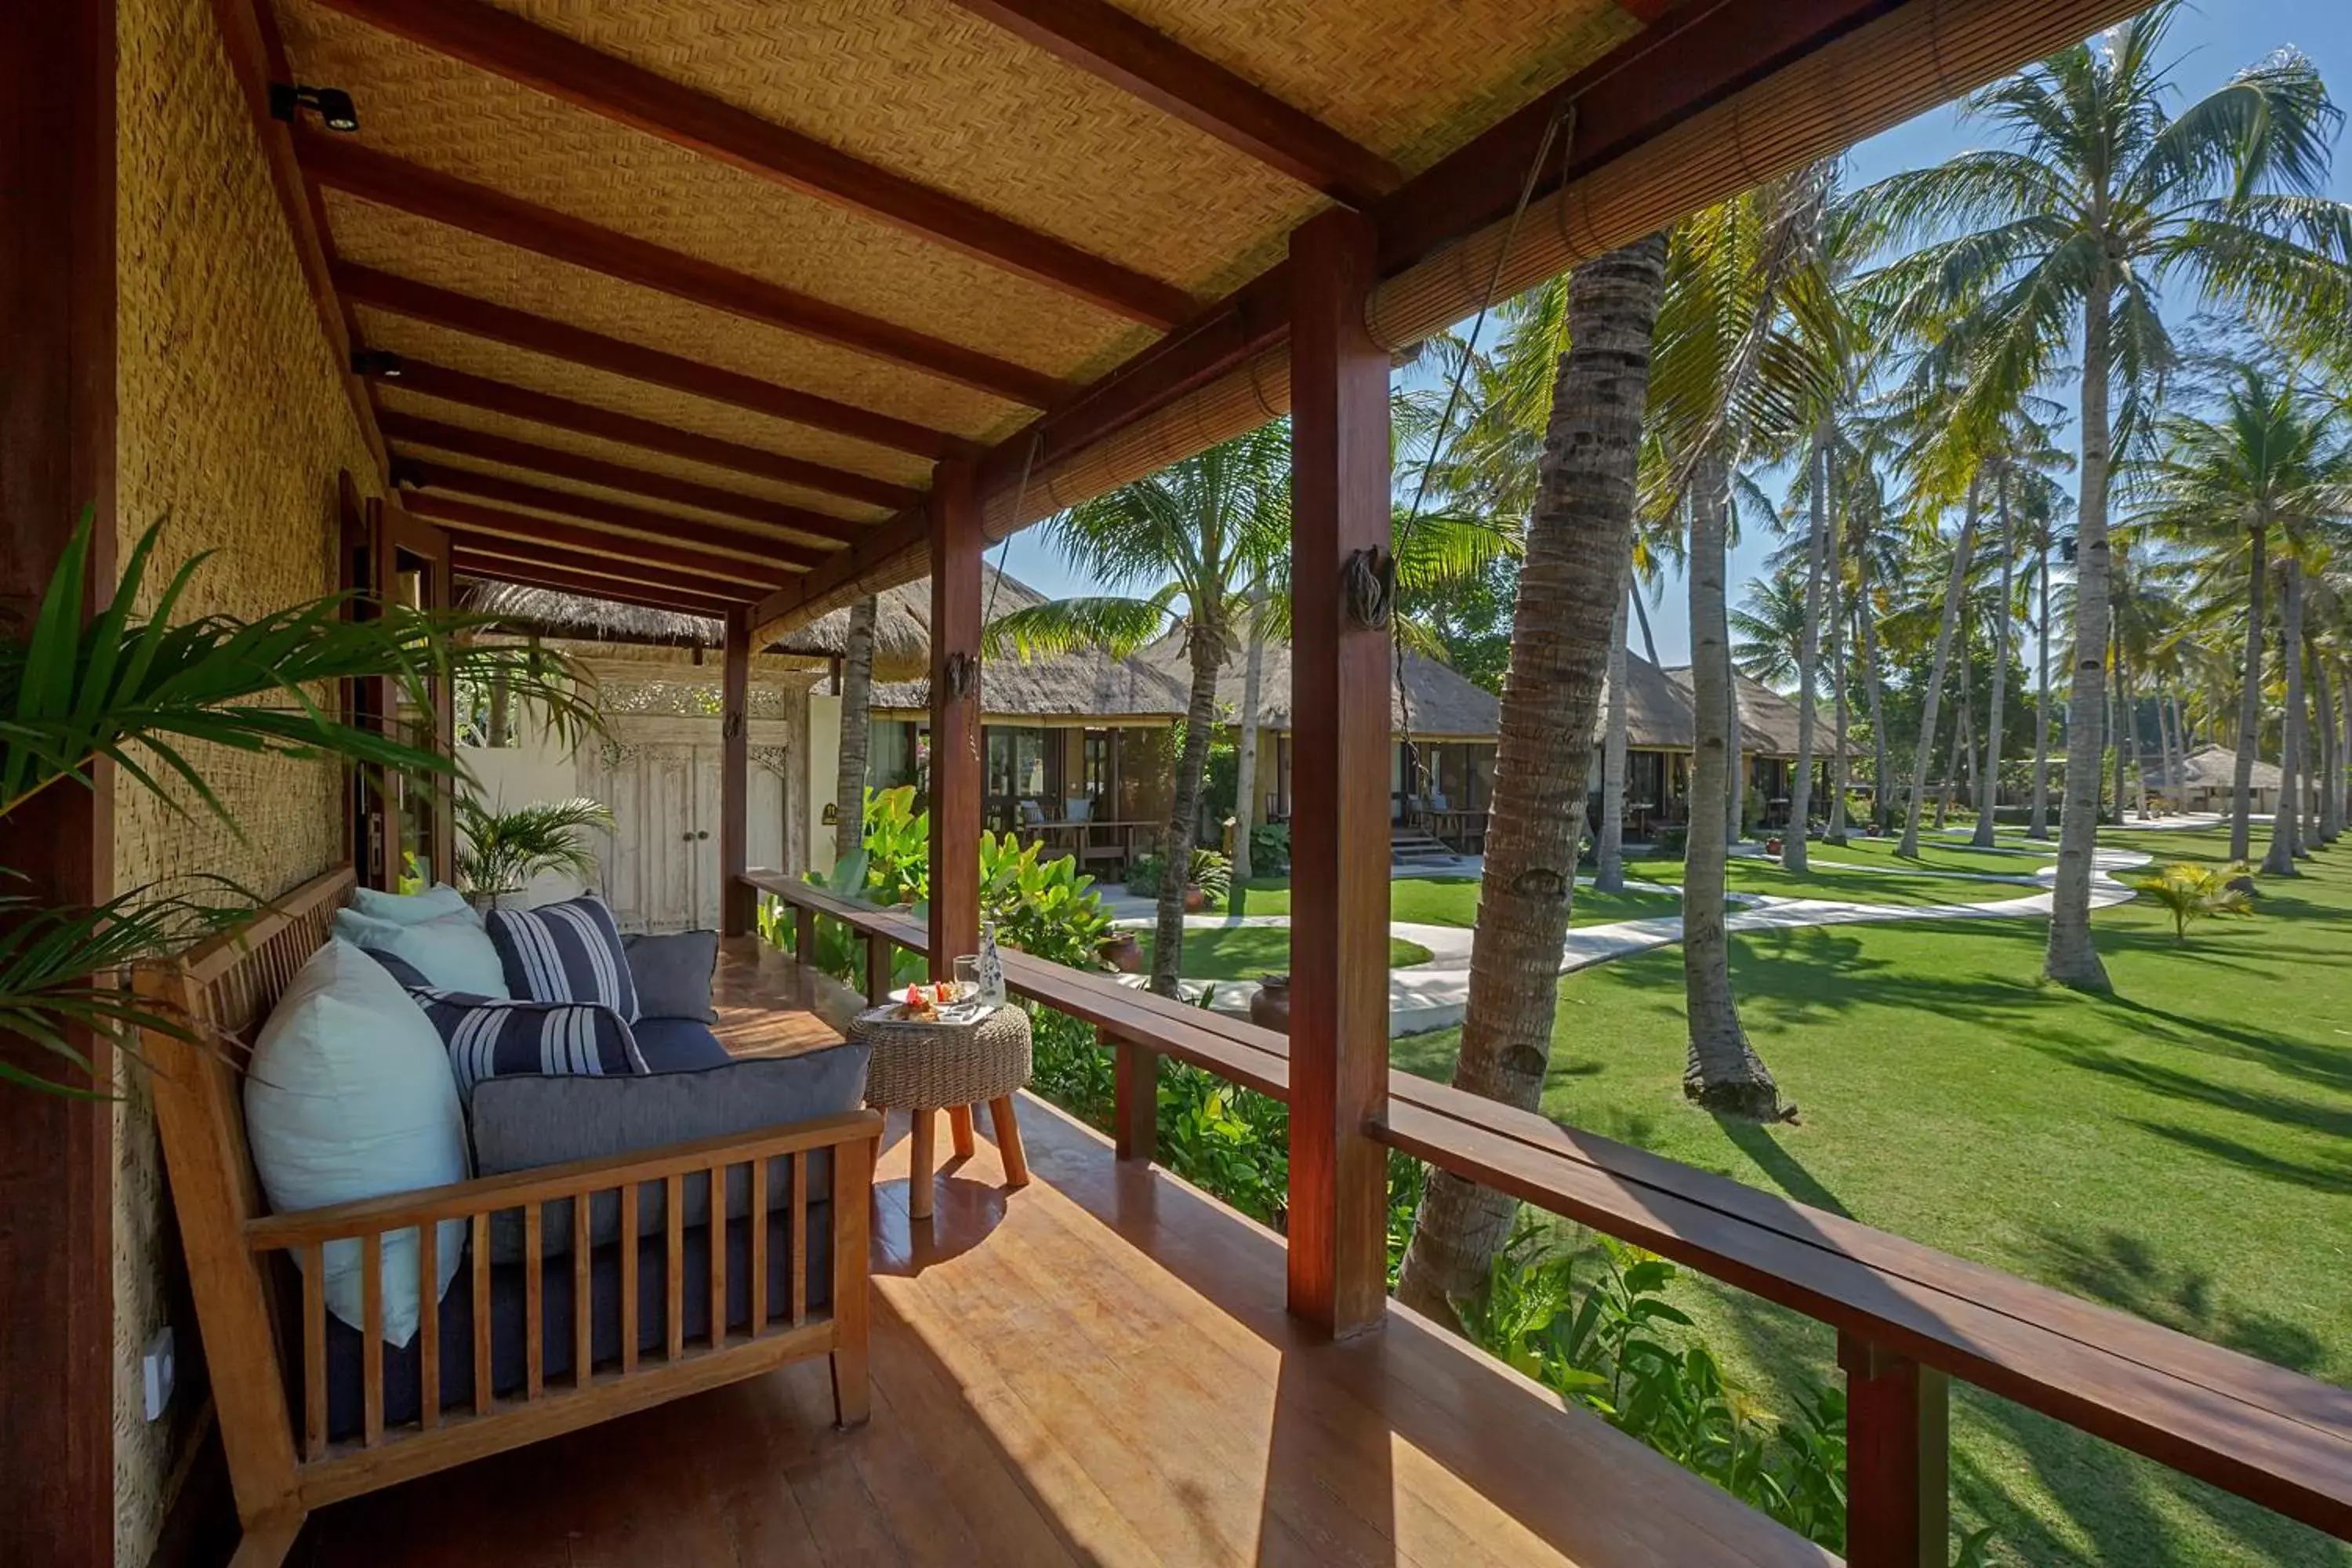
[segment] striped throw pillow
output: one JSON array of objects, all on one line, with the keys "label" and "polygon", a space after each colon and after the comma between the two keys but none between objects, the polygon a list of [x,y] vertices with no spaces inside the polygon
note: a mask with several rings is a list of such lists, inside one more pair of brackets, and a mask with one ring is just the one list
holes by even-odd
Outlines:
[{"label": "striped throw pillow", "polygon": [[545,1002],[594,1003],[612,1009],[632,1025],[641,1016],[634,981],[612,911],[598,896],[589,895],[530,910],[492,910],[486,914],[486,927],[501,962],[509,989],[516,997]]},{"label": "striped throw pillow", "polygon": [[628,1025],[614,1010],[597,1004],[496,999],[461,994],[422,990],[410,993],[443,1037],[461,1099],[469,1097],[476,1084],[488,1079],[525,1076],[635,1076],[649,1072]]}]

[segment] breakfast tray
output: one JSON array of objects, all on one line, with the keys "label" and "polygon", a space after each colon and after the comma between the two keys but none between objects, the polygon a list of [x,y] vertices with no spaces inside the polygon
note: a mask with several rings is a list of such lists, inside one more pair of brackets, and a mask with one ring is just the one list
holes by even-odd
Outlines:
[{"label": "breakfast tray", "polygon": [[1031,1073],[1031,1031],[1029,1016],[1018,1007],[1002,1004],[966,1022],[920,1021],[905,1018],[900,1005],[895,1003],[859,1014],[852,1022],[849,1035],[871,1047],[866,1097],[866,1104],[884,1109],[932,1109],[981,1103],[1007,1096],[1026,1084]]}]

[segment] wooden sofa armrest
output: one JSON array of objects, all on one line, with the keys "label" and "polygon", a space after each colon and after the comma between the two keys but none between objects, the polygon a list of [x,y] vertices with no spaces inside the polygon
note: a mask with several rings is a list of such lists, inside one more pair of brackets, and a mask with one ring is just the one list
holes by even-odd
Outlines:
[{"label": "wooden sofa armrest", "polygon": [[246,1226],[247,1243],[256,1252],[294,1249],[593,1194],[637,1184],[878,1138],[884,1122],[880,1112],[861,1110],[803,1121],[525,1170],[370,1199],[257,1217]]}]

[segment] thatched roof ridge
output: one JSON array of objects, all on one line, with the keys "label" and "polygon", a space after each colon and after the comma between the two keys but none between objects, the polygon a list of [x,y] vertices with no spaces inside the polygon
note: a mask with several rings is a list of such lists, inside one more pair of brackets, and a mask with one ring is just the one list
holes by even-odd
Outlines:
[{"label": "thatched roof ridge", "polygon": [[[2198,789],[2225,791],[2234,790],[2237,753],[2230,748],[2209,743],[2189,753],[2177,768],[2168,769],[2154,759],[2143,759],[2146,781],[2152,787],[2167,789]],[[2252,788],[2274,791],[2284,786],[2281,767],[2256,757],[2252,765]]]},{"label": "thatched roof ridge", "polygon": [[[1492,739],[1499,731],[1499,700],[1438,660],[1408,650],[1403,656],[1404,698],[1399,699],[1393,668],[1388,679],[1392,731],[1404,733],[1409,712],[1411,732],[1417,737]],[[1261,677],[1259,710],[1261,725],[1273,730],[1293,730],[1293,657],[1289,644],[1270,640],[1265,648]],[[1180,636],[1171,635],[1151,645],[1139,655],[1162,671],[1180,694],[1180,710],[1188,704],[1192,678],[1189,650]],[[1238,712],[1245,687],[1246,647],[1236,646],[1220,670],[1216,695],[1222,709]]]},{"label": "thatched roof ridge", "polygon": [[[1761,756],[1794,758],[1799,754],[1800,709],[1790,699],[1742,673],[1736,677],[1744,749]],[[1816,706],[1814,745],[1816,756],[1826,757],[1836,746],[1837,731],[1832,711],[1826,704]],[[1687,694],[1691,689],[1691,667],[1685,665],[1666,668],[1662,674]]]},{"label": "thatched roof ridge", "polygon": [[[1027,662],[1007,653],[984,659],[982,676],[982,709],[988,718],[1142,718],[1167,722],[1181,716],[1188,705],[1186,690],[1143,656],[1120,658],[1095,647]],[[982,593],[984,612],[996,616],[1046,602],[1045,596],[1018,580],[983,565]],[[877,683],[871,703],[876,710],[908,713],[929,711],[929,690],[928,678]],[[920,605],[923,623],[929,627],[929,579],[925,577],[895,591]]]},{"label": "thatched roof ridge", "polygon": [[[467,578],[463,602],[467,608],[501,616],[521,630],[572,640],[666,647],[717,648],[722,646],[724,627],[717,619],[484,578]],[[928,580],[886,591],[877,596],[875,670],[885,679],[905,679],[924,669],[929,660]],[[764,651],[822,659],[840,657],[845,649],[849,613],[846,608],[790,631]]]}]

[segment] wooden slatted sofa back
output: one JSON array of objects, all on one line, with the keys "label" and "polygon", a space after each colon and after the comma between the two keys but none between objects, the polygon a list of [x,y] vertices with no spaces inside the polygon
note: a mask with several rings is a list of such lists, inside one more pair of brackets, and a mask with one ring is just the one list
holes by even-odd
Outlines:
[{"label": "wooden slatted sofa back", "polygon": [[[323,942],[355,879],[343,868],[299,888],[238,928],[138,973],[136,987],[158,1010],[187,1019],[197,1039],[151,1028],[142,1041],[244,1536],[237,1564],[269,1565],[283,1557],[312,1508],[761,1373],[796,1358],[830,1355],[838,1419],[850,1426],[866,1418],[868,1198],[880,1117],[864,1111],[306,1211],[268,1214],[245,1135],[239,1062],[293,975]],[[462,1221],[471,1251],[449,1293],[469,1292],[473,1398],[464,1409],[442,1408],[440,1303],[421,1291],[415,1421],[386,1425],[381,1239],[387,1232],[417,1231],[420,1279],[435,1279],[439,1223]],[[572,1300],[591,1302],[591,1219],[599,1194],[619,1220],[618,1355],[594,1364],[592,1309],[567,1314],[573,1337],[562,1387],[544,1375],[543,1289],[547,1215],[570,1216]],[[342,1241],[359,1242],[364,1306],[363,1424],[357,1439],[332,1441],[328,1427],[323,1249]],[[730,1247],[706,1244],[709,1331],[687,1342],[691,1194],[746,1190],[751,1311],[739,1326],[726,1310]],[[492,1388],[492,1218],[520,1215],[526,1374],[519,1392],[499,1398]],[[666,1342],[639,1354],[638,1198],[663,1221],[644,1241],[659,1261]],[[829,1275],[808,1279],[811,1184],[829,1170]],[[781,1299],[771,1300],[770,1215],[780,1206],[791,1252]]]}]

